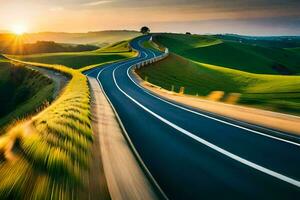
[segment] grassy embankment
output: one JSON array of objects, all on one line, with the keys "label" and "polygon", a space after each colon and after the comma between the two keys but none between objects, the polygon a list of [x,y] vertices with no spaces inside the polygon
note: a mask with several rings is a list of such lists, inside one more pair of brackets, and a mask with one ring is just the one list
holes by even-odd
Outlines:
[{"label": "grassy embankment", "polygon": [[0,100],[1,104],[0,117],[0,129],[4,128],[7,125],[14,120],[20,119],[33,113],[44,104],[53,100],[54,82],[50,79],[43,75],[39,72],[35,70],[23,67],[25,66],[14,64],[3,57],[0,60]]},{"label": "grassy embankment", "polygon": [[170,51],[191,60],[195,61],[239,70],[252,73],[261,74],[283,74],[287,73],[292,74],[300,74],[300,59],[299,54],[294,53],[284,48],[271,48],[267,46],[251,45],[238,42],[226,41],[216,38],[213,36],[205,36],[174,34],[163,34],[156,37],[156,41],[165,46],[169,47]]},{"label": "grassy embankment", "polygon": [[68,199],[81,198],[77,195],[84,191],[84,186],[87,180],[86,174],[88,169],[90,156],[90,148],[93,140],[90,119],[91,115],[90,110],[90,95],[86,77],[78,71],[63,66],[32,64],[39,66],[59,71],[71,77],[70,81],[58,99],[50,106],[31,119],[18,123],[4,135],[0,139],[0,151],[1,155],[0,170],[0,195],[1,199],[7,199],[11,198],[16,199]]},{"label": "grassy embankment", "polygon": [[[300,114],[300,76],[274,75],[279,73],[264,62],[271,59],[270,57],[266,58],[258,52],[244,55],[243,54],[252,48],[257,48],[254,46],[244,48],[245,44],[236,48],[244,50],[229,51],[224,45],[233,47],[231,43],[220,46],[224,41],[215,38],[211,36],[200,36],[172,35],[167,35],[157,36],[156,41],[160,42],[169,48],[173,52],[177,53],[180,55],[171,54],[169,58],[144,68],[136,72],[144,79],[146,75],[149,81],[166,89],[170,90],[173,84],[175,87],[175,91],[179,91],[180,86],[185,86],[185,93],[193,95],[200,95],[205,96],[214,91],[220,90],[226,93],[242,93],[239,103],[266,108],[277,111],[287,112],[295,114]],[[293,66],[285,65],[290,69],[298,73],[300,69]],[[292,62],[291,60],[284,60],[285,63]],[[212,49],[214,49],[216,55],[214,55]],[[278,52],[283,50],[275,50]],[[280,59],[279,55],[276,59]],[[296,56],[293,53],[292,57]],[[260,49],[265,47],[258,47]],[[219,65],[214,64],[219,63]]]},{"label": "grassy embankment", "polygon": [[[55,65],[27,62],[27,64],[43,67],[59,71],[71,77],[70,81],[57,100],[42,112],[30,119],[20,122],[14,126],[5,134],[0,139],[0,153],[1,157],[0,166],[0,199],[78,199],[89,196],[88,179],[89,164],[91,157],[91,147],[93,140],[91,125],[90,100],[90,95],[87,78],[81,73],[82,69],[74,69],[60,65]],[[134,56],[136,52],[129,52],[130,56]],[[84,69],[91,68],[91,65],[83,68]]]},{"label": "grassy embankment", "polygon": [[164,51],[165,49],[164,47],[160,46],[154,42],[152,41],[144,41],[142,44],[143,47],[146,48],[150,49],[155,52]]}]

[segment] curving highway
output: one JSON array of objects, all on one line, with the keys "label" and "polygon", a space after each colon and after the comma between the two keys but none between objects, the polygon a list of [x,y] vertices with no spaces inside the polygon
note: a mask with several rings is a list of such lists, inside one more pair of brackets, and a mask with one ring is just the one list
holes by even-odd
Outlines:
[{"label": "curving highway", "polygon": [[121,122],[135,149],[149,172],[166,197],[170,199],[293,199],[300,195],[300,139],[289,134],[252,125],[197,110],[159,97],[140,86],[131,71],[132,66],[142,61],[157,57],[163,53],[144,48],[140,45],[144,40],[149,40],[149,36],[144,36],[131,41],[131,46],[139,52],[139,56],[133,59],[104,66],[86,72],[87,75],[97,78],[99,85],[104,91],[116,111]]}]

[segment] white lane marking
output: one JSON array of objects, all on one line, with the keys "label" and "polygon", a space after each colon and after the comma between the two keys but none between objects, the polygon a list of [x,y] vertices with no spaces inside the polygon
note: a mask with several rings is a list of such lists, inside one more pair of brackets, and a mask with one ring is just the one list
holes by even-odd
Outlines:
[{"label": "white lane marking", "polygon": [[[98,70],[101,65],[100,63],[97,67],[96,65],[95,68],[91,70],[84,74],[87,76],[97,70]],[[117,64],[118,63],[113,63],[109,64],[109,66],[113,66]],[[106,66],[103,66],[104,69]]]},{"label": "white lane marking", "polygon": [[[120,118],[115,108],[110,100],[107,95],[103,87],[99,78],[101,73],[106,69],[110,67],[105,67],[98,72],[97,78],[96,78],[106,98],[113,109],[119,122],[121,127],[125,134],[125,136],[127,139],[134,153],[137,157],[138,160],[143,167],[146,172],[156,187],[163,197],[163,198],[167,200],[169,199],[157,182],[143,161],[133,144]],[[149,56],[145,53],[146,54],[146,58]],[[144,59],[143,57],[142,59]],[[138,60],[140,60],[139,58]]]},{"label": "white lane marking", "polygon": [[[140,60],[142,57],[144,52],[140,53],[140,51],[138,56],[133,58],[130,60],[121,61],[113,63],[106,64],[111,67],[112,67],[116,65],[122,64],[130,62],[131,64],[131,62]],[[97,70],[98,70],[101,65],[100,63],[99,65],[95,66],[94,69],[87,70],[87,73],[83,73],[87,76]],[[148,58],[148,56],[145,52],[146,57],[144,58]],[[106,67],[104,64],[103,67]]]},{"label": "white lane marking", "polygon": [[144,106],[121,89],[118,84],[115,77],[115,71],[121,66],[117,66],[113,71],[113,74],[112,74],[114,82],[119,91],[121,92],[128,98],[144,110],[158,119],[168,125],[180,132],[197,141],[201,143],[230,158],[248,166],[264,173],[269,175],[286,182],[298,187],[300,187],[300,183],[299,181],[286,176],[266,168],[247,160],[236,155],[211,143],[199,137],[192,133],[173,123],[162,117]]},{"label": "white lane marking", "polygon": [[[300,147],[300,144],[295,142],[291,141],[281,138],[267,134],[257,131],[244,127],[239,125],[224,121],[225,120],[218,119],[214,117],[206,115],[202,113],[197,112],[173,103],[159,97],[151,93],[134,81],[132,77],[130,76],[129,71],[132,67],[132,66],[127,69],[127,75],[133,83],[143,90],[146,93],[151,96],[168,104],[181,109],[197,115],[214,120],[224,124],[228,125],[241,129],[254,133],[260,135],[267,137],[284,142]],[[281,132],[270,130],[278,134],[284,135],[286,134],[281,133]],[[230,118],[230,120],[238,122],[239,121]]]},{"label": "white lane marking", "polygon": [[[133,60],[129,61],[125,63],[119,64],[118,68],[119,67],[122,66],[126,64],[139,61],[148,57],[149,56],[145,53],[143,52],[142,51],[141,56],[141,58],[137,58]],[[118,63],[112,65],[110,65],[106,67],[103,67],[98,73],[96,78],[100,81],[99,78],[100,74],[106,69],[112,67],[116,65],[118,65]],[[143,55],[143,53],[147,56],[146,57],[142,57]],[[101,86],[102,86],[102,85],[100,82]]]}]

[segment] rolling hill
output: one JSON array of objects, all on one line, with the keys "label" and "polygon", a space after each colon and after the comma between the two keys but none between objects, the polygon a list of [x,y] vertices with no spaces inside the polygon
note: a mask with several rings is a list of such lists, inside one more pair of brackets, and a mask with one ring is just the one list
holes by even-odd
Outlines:
[{"label": "rolling hill", "polygon": [[[174,86],[174,90],[178,92],[180,87],[185,87],[185,94],[206,96],[213,91],[225,91],[225,98],[230,93],[241,93],[239,103],[261,107],[276,111],[285,112],[296,114],[300,114],[300,76],[298,76],[300,69],[297,64],[300,58],[296,55],[298,51],[297,47],[293,49],[276,48],[257,46],[222,40],[213,36],[184,35],[176,34],[163,34],[155,36],[155,41],[161,45],[168,47],[172,53],[165,59],[161,61],[139,69],[137,72],[143,79],[147,76],[149,82],[169,90]],[[272,63],[276,63],[286,68],[274,68]],[[289,75],[284,75],[287,71],[288,69]]]},{"label": "rolling hill", "polygon": [[37,41],[54,41],[58,43],[62,43],[83,44],[92,44],[100,46],[106,46],[106,45],[125,40],[128,40],[140,35],[140,33],[136,31],[118,30],[113,30],[109,31],[100,31],[96,32],[78,33],[74,33],[52,32],[45,32],[37,33],[25,34],[24,37],[26,42],[29,43],[33,43]]},{"label": "rolling hill", "polygon": [[214,36],[205,36],[191,35],[193,36],[178,34],[160,34],[154,38],[157,42],[169,48],[173,52],[186,58],[199,62],[222,66],[253,73],[266,74],[300,74],[300,56],[297,54],[283,48],[273,48],[265,46],[261,46],[252,44],[246,44],[238,42],[222,40]]},{"label": "rolling hill", "polygon": [[94,51],[76,52],[51,53],[38,54],[26,55],[18,56],[20,55],[11,55],[10,57],[15,59],[29,62],[33,62],[49,64],[55,64],[67,66],[76,69],[92,65],[121,60],[123,59],[127,59],[136,55],[136,52],[132,51],[128,44],[128,41],[122,41],[110,45],[104,46],[104,47]]},{"label": "rolling hill", "polygon": [[49,64],[57,64],[67,66],[76,69],[78,69],[85,66],[107,62],[112,61],[124,59],[126,59],[132,56],[132,53],[128,52],[129,53],[107,53],[87,52],[82,52],[78,53],[52,53],[40,54],[36,54],[25,56],[10,56],[13,58],[18,59],[23,61],[34,62]]}]

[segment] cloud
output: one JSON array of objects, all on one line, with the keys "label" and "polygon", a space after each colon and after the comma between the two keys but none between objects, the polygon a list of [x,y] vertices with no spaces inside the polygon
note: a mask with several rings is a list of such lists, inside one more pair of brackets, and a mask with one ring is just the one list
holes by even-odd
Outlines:
[{"label": "cloud", "polygon": [[64,7],[58,6],[54,7],[53,7],[49,9],[50,11],[55,12],[63,11],[64,9]]},{"label": "cloud", "polygon": [[83,4],[81,5],[86,6],[95,6],[103,4],[110,3],[113,1],[111,0],[99,0],[101,1],[96,1]]}]

